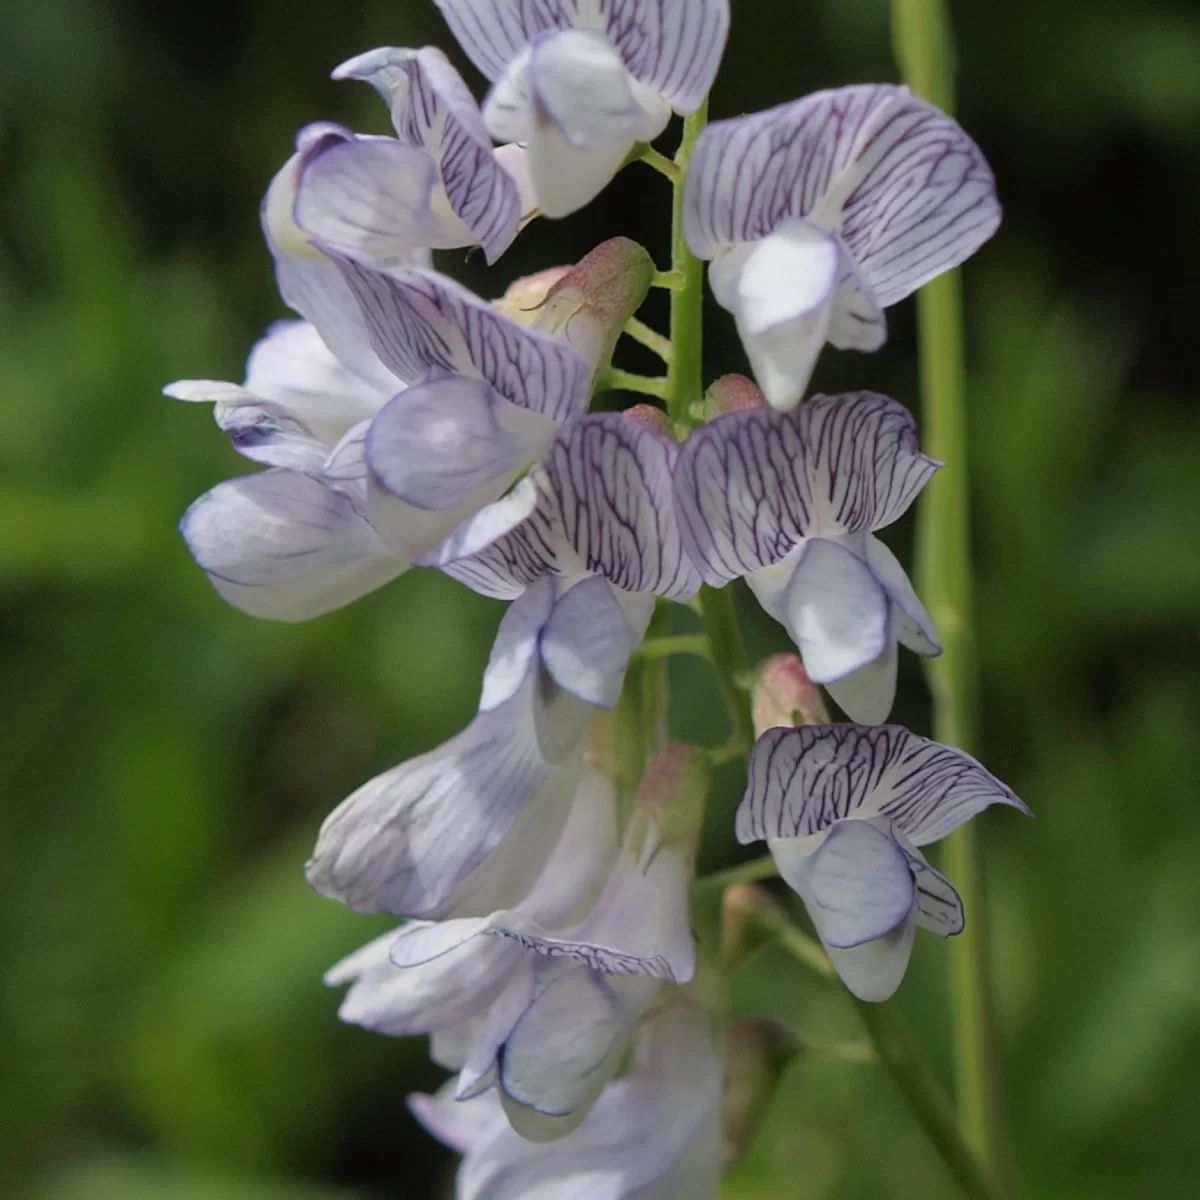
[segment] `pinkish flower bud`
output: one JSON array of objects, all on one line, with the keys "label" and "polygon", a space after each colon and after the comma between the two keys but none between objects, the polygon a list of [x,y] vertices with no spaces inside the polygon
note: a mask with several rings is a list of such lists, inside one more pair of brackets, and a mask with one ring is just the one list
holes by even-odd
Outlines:
[{"label": "pinkish flower bud", "polygon": [[702,826],[709,785],[710,766],[707,757],[699,747],[682,744],[670,744],[654,756],[638,789],[637,804],[639,813],[660,830],[664,840],[685,842],[695,846],[698,842]]},{"label": "pinkish flower bud", "polygon": [[[656,267],[645,249],[628,238],[613,238],[596,247],[574,267],[543,272],[514,284],[501,303],[502,310],[529,327],[566,341],[596,372],[607,365],[625,325],[642,304],[649,290]],[[516,306],[520,312],[514,313],[509,306]]]},{"label": "pinkish flower bud", "polygon": [[574,270],[569,265],[551,268],[514,280],[500,299],[493,301],[493,305],[509,318],[526,327],[533,326],[552,287]]},{"label": "pinkish flower bud", "polygon": [[742,1021],[730,1027],[725,1034],[724,1143],[726,1166],[737,1162],[748,1152],[764,1121],[783,1071],[802,1049],[797,1039],[776,1022],[759,1018]]},{"label": "pinkish flower bud", "polygon": [[756,738],[769,728],[802,724],[827,724],[830,720],[821,692],[809,677],[799,656],[793,653],[780,653],[769,658],[761,665],[752,692],[752,714]]},{"label": "pinkish flower bud", "polygon": [[762,407],[766,402],[761,392],[753,381],[740,374],[727,374],[714,382],[709,388],[704,397],[704,416],[706,421],[724,414],[744,409]]},{"label": "pinkish flower bud", "polygon": [[624,411],[623,416],[651,426],[661,432],[668,432],[669,428],[666,414],[663,410],[652,405],[643,403],[635,405]]}]

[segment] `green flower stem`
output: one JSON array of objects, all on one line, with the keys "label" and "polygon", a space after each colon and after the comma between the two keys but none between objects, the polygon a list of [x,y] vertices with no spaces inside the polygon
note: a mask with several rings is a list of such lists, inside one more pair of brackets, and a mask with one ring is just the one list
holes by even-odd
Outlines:
[{"label": "green flower stem", "polygon": [[627,321],[624,330],[626,335],[652,351],[666,364],[670,364],[674,356],[674,351],[670,340],[634,316]]},{"label": "green flower stem", "polygon": [[754,740],[749,696],[742,683],[748,672],[748,663],[734,605],[732,587],[717,589],[703,586],[700,593],[701,610],[710,643],[712,660],[717,670],[721,689],[730,717],[732,728],[728,748],[729,754],[722,757],[721,761],[748,753]]},{"label": "green flower stem", "polygon": [[656,271],[651,280],[651,286],[673,291],[681,289],[684,283],[683,275],[675,271],[669,270],[667,271]]},{"label": "green flower stem", "polygon": [[597,393],[610,390],[621,390],[653,396],[662,399],[667,396],[667,377],[654,377],[641,375],[610,366],[600,372],[595,389]]},{"label": "green flower stem", "polygon": [[708,105],[706,100],[695,112],[684,119],[682,139],[674,161],[678,169],[674,182],[672,217],[672,273],[681,282],[671,293],[670,316],[670,339],[675,353],[668,367],[666,399],[669,416],[677,423],[686,422],[689,406],[703,395],[702,368],[702,332],[703,264],[689,249],[684,234],[684,200],[687,166],[696,141],[707,122]]},{"label": "green flower stem", "polygon": [[[898,1009],[891,1003],[870,1003],[853,999],[879,1058],[900,1089],[917,1119],[968,1200],[1003,1200],[1004,1193],[963,1138],[951,1103],[923,1059],[916,1041]],[[780,945],[810,969],[828,979],[836,978],[832,965],[821,947],[791,923],[781,911],[769,930]]]},{"label": "green flower stem", "polygon": [[[973,752],[976,741],[978,686],[971,616],[970,532],[961,289],[958,273],[952,271],[927,284],[917,295],[924,449],[947,465],[930,483],[921,502],[917,538],[917,585],[944,642],[944,655],[930,662],[928,672],[934,707],[933,734],[938,740]],[[1001,1079],[997,1052],[988,949],[986,903],[981,854],[975,825],[969,822],[946,840],[942,865],[960,892],[968,918],[966,930],[949,945],[954,1012],[956,1092],[965,1135],[1008,1191],[1008,1176]],[[949,114],[954,110],[954,54],[951,27],[944,0],[892,0],[895,53],[911,88]]]},{"label": "green flower stem", "polygon": [[643,659],[657,659],[682,654],[691,654],[711,659],[709,637],[705,634],[682,634],[669,636],[649,637],[641,643],[635,652],[635,657]]},{"label": "green flower stem", "polygon": [[779,871],[772,856],[767,855],[703,877],[696,881],[694,887],[700,893],[722,892],[734,884],[746,882],[757,882],[776,877]]},{"label": "green flower stem", "polygon": [[681,172],[681,167],[673,160],[647,145],[642,151],[639,160],[643,162],[673,181],[677,179]]}]

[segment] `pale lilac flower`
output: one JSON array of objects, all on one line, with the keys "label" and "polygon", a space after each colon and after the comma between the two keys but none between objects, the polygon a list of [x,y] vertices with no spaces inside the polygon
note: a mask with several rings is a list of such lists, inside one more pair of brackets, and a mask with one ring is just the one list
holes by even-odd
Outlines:
[{"label": "pale lilac flower", "polygon": [[464,730],[443,745],[378,776],[345,800],[324,822],[306,873],[316,890],[357,910],[433,919],[485,915],[518,903],[539,875],[566,822],[579,773],[584,732],[593,714],[617,701],[630,655],[644,632],[650,608],[632,616],[623,609],[605,580],[593,577],[568,588],[547,577],[525,591],[502,619],[484,678],[478,715]]},{"label": "pale lilac flower", "polygon": [[928,864],[918,848],[940,839],[992,804],[1005,804],[1031,815],[1015,794],[966,753],[922,738],[899,726],[813,725],[769,730],[758,739],[750,757],[747,790],[737,815],[737,837],[743,844],[765,839],[783,878],[800,895],[835,968],[851,991],[862,1000],[881,1001],[894,993],[906,971],[917,926],[945,937],[961,932],[964,923],[961,900],[948,880]]},{"label": "pale lilac flower", "polygon": [[700,752],[677,746],[665,752],[677,769],[658,768],[661,795],[644,793],[618,855],[616,848],[616,795],[611,783],[595,769],[585,767],[564,833],[533,888],[515,907],[478,918],[415,923],[365,948],[332,971],[330,982],[356,981],[343,1006],[343,1017],[387,1033],[457,1032],[458,1053],[441,1054],[459,1073],[454,1096],[464,1101],[496,1085],[511,1123],[522,1135],[539,1141],[562,1137],[580,1123],[621,1062],[633,1028],[660,995],[660,980],[687,983],[696,968],[690,927],[689,892],[705,783],[690,766]]},{"label": "pale lilac flower", "polygon": [[389,581],[408,567],[409,559],[399,550],[407,530],[378,530],[371,520],[362,463],[363,436],[372,418],[404,385],[370,356],[361,357],[357,374],[331,354],[312,325],[302,322],[278,322],[251,352],[244,386],[208,380],[182,380],[167,386],[166,395],[185,400],[214,402],[214,418],[243,456],[272,469],[223,482],[196,501],[181,520],[181,530],[195,558],[224,599],[253,615],[281,620],[302,620],[332,610]]},{"label": "pale lilac flower", "polygon": [[522,149],[513,145],[494,150],[481,114],[467,86],[441,50],[430,46],[418,50],[386,47],[353,58],[334,70],[334,79],[362,79],[372,84],[388,104],[397,137],[326,136],[305,142],[293,163],[295,195],[281,191],[270,219],[280,240],[299,237],[372,259],[385,260],[417,248],[440,249],[480,246],[491,263],[507,248],[534,207]]},{"label": "pale lilac flower", "polygon": [[673,111],[687,115],[700,105],[715,79],[730,24],[727,0],[436,0],[459,43],[493,85],[483,109],[487,129],[499,140],[527,146],[529,171],[541,211],[549,217],[562,217],[584,206],[608,183],[638,141],[650,141],[663,131]]},{"label": "pale lilac flower", "polygon": [[927,657],[941,652],[931,621],[894,554],[872,534],[899,518],[940,464],[919,452],[912,416],[895,401],[871,392],[816,397],[788,414],[761,407],[729,413],[692,432],[682,448],[675,474],[676,502],[685,545],[705,581],[716,587],[743,575],[767,612],[786,627],[800,651],[810,679],[824,686],[852,719],[872,724],[886,719],[895,695],[898,642]]},{"label": "pale lilac flower", "polygon": [[952,119],[901,86],[860,85],[821,92],[755,115],[714,123],[703,131],[688,166],[685,229],[692,252],[712,262],[709,281],[719,302],[734,315],[757,379],[771,406],[787,410],[800,401],[819,352],[826,341],[842,349],[875,350],[886,340],[884,309],[970,256],[997,228],[1000,216],[993,177],[978,147]]},{"label": "pale lilac flower", "polygon": [[577,1129],[549,1147],[524,1139],[510,1127],[496,1094],[489,1093],[464,1103],[453,1100],[453,1083],[435,1096],[413,1095],[409,1105],[428,1130],[463,1156],[456,1191],[457,1200],[526,1200],[571,1196],[599,1200],[715,1200],[719,1186],[722,1149],[721,1122],[721,1069],[705,1014],[678,991],[639,1029],[629,1071],[622,1079],[608,1083],[586,1119]]}]

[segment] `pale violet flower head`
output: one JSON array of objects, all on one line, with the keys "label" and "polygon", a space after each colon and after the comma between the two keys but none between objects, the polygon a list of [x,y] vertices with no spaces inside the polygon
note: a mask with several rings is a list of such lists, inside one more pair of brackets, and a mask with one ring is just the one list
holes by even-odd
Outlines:
[{"label": "pale violet flower head", "polygon": [[453,1082],[435,1096],[416,1095],[409,1100],[414,1113],[436,1138],[464,1155],[457,1179],[457,1200],[522,1200],[574,1196],[600,1200],[715,1200],[719,1188],[722,1148],[722,1070],[705,1014],[676,989],[638,1030],[628,1073],[607,1085],[586,1118],[575,1130],[548,1147],[524,1138],[510,1126],[498,1095],[489,1092],[466,1102],[455,1102]]},{"label": "pale violet flower head", "polygon": [[733,314],[759,384],[771,406],[788,410],[801,399],[819,352],[827,340],[840,349],[876,350],[887,337],[883,310],[970,256],[996,230],[1001,216],[992,174],[978,147],[951,118],[899,85],[859,85],[821,92],[758,114],[714,123],[702,132],[691,159],[686,187],[685,230],[692,252],[711,261],[709,279],[717,300]]},{"label": "pale violet flower head", "polygon": [[429,46],[418,50],[386,47],[356,57],[334,70],[335,79],[362,79],[372,84],[388,104],[397,137],[357,136],[333,126],[323,126],[325,137],[304,139],[288,168],[292,186],[278,188],[268,215],[278,238],[290,245],[315,239],[321,244],[382,261],[416,248],[439,249],[480,246],[491,263],[508,247],[534,206],[526,175],[524,150],[512,145],[494,149],[479,110],[467,86],[441,50]]},{"label": "pale violet flower head", "polygon": [[940,464],[919,452],[912,415],[894,400],[871,392],[815,397],[788,414],[762,407],[730,412],[693,431],[682,447],[675,473],[676,503],[686,548],[706,581],[716,587],[743,575],[767,612],[785,626],[801,653],[809,678],[826,687],[851,719],[871,724],[886,720],[895,694],[898,642],[927,657],[941,652],[931,621],[896,557],[873,533],[899,519]]},{"label": "pale violet flower head", "polygon": [[1015,794],[966,753],[915,735],[900,726],[812,725],[770,729],[758,739],[750,756],[747,789],[737,815],[736,832],[742,844],[766,840],[782,877],[801,897],[836,970],[853,993],[863,1000],[882,1001],[894,993],[906,971],[917,926],[946,937],[960,932],[965,924],[960,898],[949,881],[926,862],[918,847],[937,841],[992,804],[1005,804],[1031,815]]},{"label": "pale violet flower head", "polygon": [[562,217],[584,206],[609,182],[636,143],[658,137],[673,112],[690,113],[702,103],[716,75],[729,27],[729,0],[435,0],[463,49],[493,85],[483,109],[487,129],[498,141],[519,143],[527,148],[529,172],[540,209],[548,217]]}]

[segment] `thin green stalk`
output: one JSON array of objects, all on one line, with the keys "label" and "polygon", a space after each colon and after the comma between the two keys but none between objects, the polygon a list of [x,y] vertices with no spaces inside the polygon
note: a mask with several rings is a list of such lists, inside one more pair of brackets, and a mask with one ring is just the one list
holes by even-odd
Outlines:
[{"label": "thin green stalk", "polygon": [[670,320],[670,339],[674,349],[667,376],[667,403],[669,416],[676,422],[686,421],[688,406],[702,396],[702,332],[703,264],[689,249],[684,234],[684,200],[687,166],[694,146],[707,121],[708,104],[706,100],[695,112],[684,119],[682,139],[675,158],[678,174],[674,181],[672,217],[672,274],[680,280],[679,286],[671,291]]},{"label": "thin green stalk", "polygon": [[[964,1139],[950,1101],[922,1058],[919,1047],[900,1012],[891,1002],[871,1003],[853,998],[879,1059],[887,1069],[905,1097],[912,1111],[968,1200],[1004,1200],[1005,1194],[972,1148]],[[769,930],[780,945],[811,970],[831,980],[837,977],[823,948],[794,926],[781,911],[777,919],[770,924]]]},{"label": "thin green stalk", "polygon": [[642,659],[658,659],[683,654],[689,654],[707,658],[711,658],[709,639],[706,634],[680,634],[671,636],[648,637],[642,641],[635,652],[635,657]]},{"label": "thin green stalk", "polygon": [[732,588],[727,586],[718,590],[704,585],[700,593],[701,609],[710,643],[712,659],[717,670],[722,694],[729,712],[732,728],[729,748],[739,755],[747,754],[754,741],[749,695],[742,684],[748,669],[748,662],[734,605]]},{"label": "thin green stalk", "polygon": [[667,393],[667,382],[665,377],[644,376],[609,366],[601,371],[596,384],[597,393],[608,390],[623,390],[665,399]]},{"label": "thin green stalk", "polygon": [[634,316],[628,320],[624,328],[625,334],[653,352],[665,363],[669,364],[674,356],[673,347],[669,339],[656,331]]},{"label": "thin green stalk", "polygon": [[759,858],[719,871],[696,880],[694,886],[697,891],[703,893],[721,892],[735,884],[745,882],[756,882],[777,877],[778,869],[772,855],[766,855]]},{"label": "thin green stalk", "polygon": [[[944,655],[929,662],[928,674],[933,700],[933,733],[938,740],[973,752],[976,743],[978,684],[971,616],[972,603],[963,328],[960,278],[952,271],[927,284],[917,296],[924,449],[946,465],[930,483],[921,502],[917,535],[917,585],[944,643]],[[968,917],[966,930],[949,945],[954,1008],[956,1093],[966,1139],[984,1158],[992,1175],[1010,1191],[1000,1068],[997,1051],[988,948],[986,900],[981,853],[975,825],[968,823],[947,839],[942,864],[960,892]],[[954,56],[951,26],[944,0],[892,0],[895,53],[911,88],[948,113],[954,110]]]},{"label": "thin green stalk", "polygon": [[638,159],[673,181],[679,176],[681,169],[676,162],[649,146],[646,146]]}]

